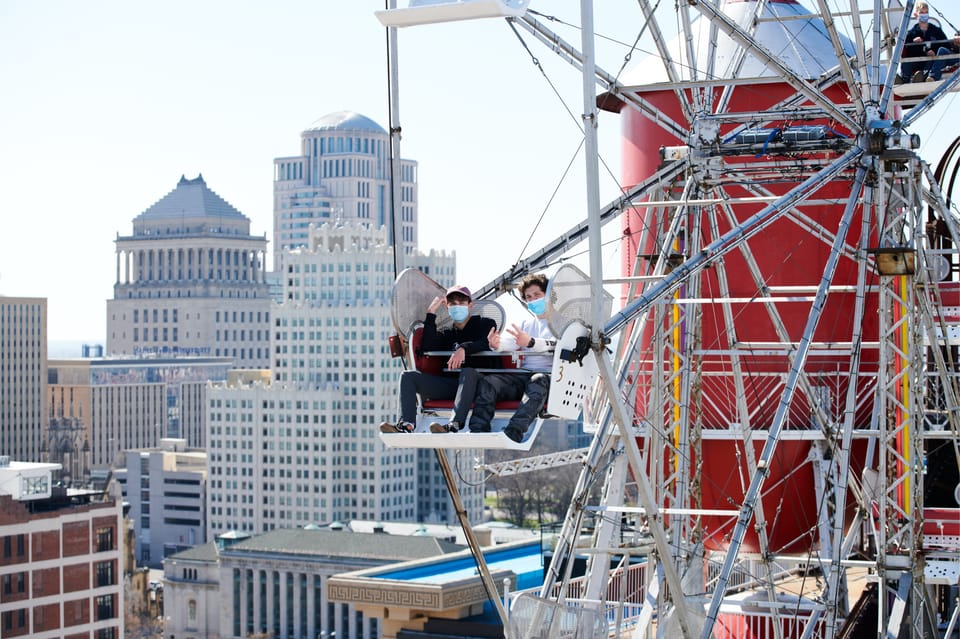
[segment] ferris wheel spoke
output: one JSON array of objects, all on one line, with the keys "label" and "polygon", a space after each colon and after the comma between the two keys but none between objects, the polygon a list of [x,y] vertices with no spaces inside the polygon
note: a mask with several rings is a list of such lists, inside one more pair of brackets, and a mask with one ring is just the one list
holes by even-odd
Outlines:
[{"label": "ferris wheel spoke", "polygon": [[[678,7],[678,13],[683,43],[682,49],[685,53],[687,77],[694,82],[699,81],[698,61],[695,42],[695,37],[690,18],[689,5],[681,2]],[[691,90],[692,104],[693,113],[699,113],[703,111],[702,89],[695,87]]]},{"label": "ferris wheel spoke", "polygon": [[[744,456],[746,460],[748,476],[755,476],[757,469],[756,451],[752,443],[752,434],[750,412],[747,402],[747,392],[744,381],[747,377],[740,356],[736,349],[732,349],[730,357],[731,370],[734,382],[736,402],[736,420],[741,423],[744,440]],[[766,524],[766,514],[761,500],[755,510],[755,518],[757,525],[759,547],[761,556],[766,557],[770,556],[770,547]],[[724,319],[724,328],[728,344],[732,346],[738,342],[735,320],[731,304],[725,301],[721,306]],[[715,270],[722,299],[728,300],[732,297],[727,275],[725,259],[721,256]],[[773,569],[770,562],[762,562],[766,573],[766,588],[771,601],[776,601]],[[718,238],[720,227],[716,209],[712,207],[708,212],[708,221],[713,236]],[[747,245],[743,245],[741,249],[744,259],[757,265]],[[772,319],[780,319],[777,310],[772,304],[768,304],[768,310],[772,315]],[[729,205],[722,204],[729,221],[734,213]],[[716,195],[723,200],[724,194],[723,189],[717,188]],[[773,610],[773,623],[779,624],[777,617],[779,611]],[[762,282],[757,282],[759,291],[763,285]],[[754,272],[759,277],[759,270]]]},{"label": "ferris wheel spoke", "polygon": [[[660,126],[671,135],[683,137],[686,129],[653,105],[626,87],[614,76],[595,64],[596,80],[601,89],[621,100]],[[583,65],[583,56],[577,47],[565,41],[562,37],[527,12],[521,17],[514,19],[514,23],[522,27],[566,62],[575,68],[582,71]]]},{"label": "ferris wheel spoke", "polygon": [[908,127],[915,121],[930,110],[934,106],[948,93],[958,86],[960,86],[960,73],[955,73],[948,78],[942,81],[941,85],[933,91],[912,108],[902,121],[904,128]]},{"label": "ferris wheel spoke", "polygon": [[638,298],[614,315],[604,328],[604,332],[609,335],[618,332],[621,328],[662,296],[672,291],[687,278],[704,268],[710,266],[717,257],[735,248],[760,232],[775,220],[783,216],[789,208],[828,181],[851,166],[863,154],[860,148],[851,148],[821,170],[812,175],[787,194],[764,208],[701,250],[699,254],[691,256],[684,262]]},{"label": "ferris wheel spoke", "polygon": [[[838,60],[838,66],[842,77],[848,88],[855,102],[857,112],[864,112],[864,102],[855,76],[855,72],[850,63],[849,54],[846,52],[832,12],[825,0],[817,0],[817,4],[820,10],[820,15]],[[863,60],[862,37],[855,55]],[[853,10],[852,15],[859,17],[857,11]]]},{"label": "ferris wheel spoke", "polygon": [[[810,310],[803,336],[797,346],[783,392],[761,456],[760,464],[764,470],[753,475],[732,535],[722,571],[709,607],[702,637],[706,639],[710,637],[729,582],[730,573],[754,514],[753,510],[760,497],[772,457],[778,445],[780,433],[786,422],[788,412],[798,385],[801,373],[806,363],[814,332],[820,320],[835,270],[841,256],[842,240],[846,235],[856,209],[855,202],[851,200],[847,205],[838,226],[840,232],[825,266],[822,278],[817,291],[816,299]],[[861,165],[857,172],[852,191],[858,192],[865,179],[866,171]]]},{"label": "ferris wheel spoke", "polygon": [[[646,27],[650,33],[658,52],[669,82],[675,84],[681,81],[683,75],[666,44],[667,41],[659,25],[659,21],[654,10],[650,5],[649,0],[637,0],[646,21]],[[674,92],[688,122],[692,119],[692,113],[685,97],[680,89],[676,88]],[[676,136],[682,139],[683,136]]]},{"label": "ferris wheel spoke", "polygon": [[812,102],[823,108],[831,117],[851,130],[857,130],[857,123],[841,109],[819,92],[809,83],[742,28],[723,13],[704,0],[691,0],[704,16],[710,19],[729,36],[776,72],[782,79]]},{"label": "ferris wheel spoke", "polygon": [[[771,325],[784,348],[790,348],[791,338],[782,314],[776,302],[771,298],[764,298],[760,300],[764,307]],[[759,294],[767,289],[768,283],[756,259],[749,243],[745,243],[739,246],[739,252],[752,278],[756,290]],[[817,423],[824,429],[832,421],[823,406],[812,400],[816,395],[813,384],[806,371],[801,370],[799,383],[803,392],[811,401],[810,410],[816,418]],[[830,245],[842,244],[844,248],[840,249],[843,256],[855,261],[858,253],[845,242],[838,242],[836,235],[823,230],[831,240]],[[732,226],[737,224],[736,216],[730,204],[724,203],[722,207],[725,212],[728,223]],[[792,207],[787,217],[795,219],[800,212],[798,207]],[[810,232],[816,236],[821,234],[813,232],[816,225],[811,221]],[[852,194],[850,199],[855,200],[857,196]],[[733,323],[732,315],[727,322]],[[738,394],[745,398],[746,393]],[[766,190],[756,189],[761,192],[767,192]]]},{"label": "ferris wheel spoke", "polygon": [[906,5],[896,30],[896,35],[890,53],[887,71],[881,90],[879,104],[879,113],[885,113],[887,105],[893,96],[894,80],[897,74],[905,43],[905,38],[914,4],[914,0],[906,0]]},{"label": "ferris wheel spoke", "polygon": [[[804,202],[800,202],[795,206],[791,207],[787,216],[805,233],[828,246],[833,245],[836,240],[836,234],[818,222],[814,218],[803,211]],[[770,197],[774,195],[772,191],[758,184],[748,184],[743,187],[749,191],[765,197]],[[860,251],[855,245],[845,242],[842,249],[845,256],[852,260],[859,260]],[[818,201],[813,204],[820,205],[827,203],[838,204],[848,202],[852,199],[859,197],[859,194],[853,193],[844,200],[828,201]]]},{"label": "ferris wheel spoke", "polygon": [[[747,56],[747,49],[739,46],[735,51],[727,69],[719,71],[724,75],[733,78],[739,77],[742,67]],[[752,10],[747,23],[750,25],[748,33],[753,36],[759,24],[759,18],[766,4],[764,0],[759,0],[755,5]],[[726,110],[733,95],[734,85],[726,85],[717,104],[716,112],[721,113]],[[716,39],[720,30],[717,24],[711,21],[710,44],[712,51],[710,73],[716,73],[714,57],[716,57]],[[708,75],[713,79],[714,75]]]}]

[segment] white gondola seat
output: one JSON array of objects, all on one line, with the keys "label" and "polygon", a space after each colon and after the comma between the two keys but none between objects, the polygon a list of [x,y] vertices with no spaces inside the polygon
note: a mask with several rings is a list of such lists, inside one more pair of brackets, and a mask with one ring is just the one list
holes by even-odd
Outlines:
[{"label": "white gondola seat", "polygon": [[526,12],[530,0],[411,0],[407,7],[376,11],[375,14],[383,26],[392,27],[400,27],[498,17],[519,17]]}]

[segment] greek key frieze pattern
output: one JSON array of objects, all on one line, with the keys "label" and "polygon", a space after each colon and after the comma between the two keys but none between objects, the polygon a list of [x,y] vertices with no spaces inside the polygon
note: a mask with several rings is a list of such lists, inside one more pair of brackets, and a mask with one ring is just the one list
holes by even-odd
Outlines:
[{"label": "greek key frieze pattern", "polygon": [[483,602],[486,598],[486,593],[482,583],[451,589],[393,588],[367,584],[348,584],[328,582],[328,596],[330,600],[346,602],[362,605],[395,606],[428,610],[438,610],[471,605]]}]

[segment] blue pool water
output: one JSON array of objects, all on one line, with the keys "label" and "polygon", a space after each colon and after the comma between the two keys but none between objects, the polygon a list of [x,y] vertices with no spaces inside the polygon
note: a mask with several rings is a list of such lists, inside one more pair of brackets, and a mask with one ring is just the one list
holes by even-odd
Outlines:
[{"label": "blue pool water", "polygon": [[[543,575],[543,565],[539,542],[501,550],[494,549],[485,551],[484,556],[491,573],[501,570],[509,570],[517,574],[517,583],[511,587],[516,590],[535,587],[542,583]],[[441,583],[469,578],[478,574],[473,556],[468,556],[435,563],[428,565],[377,573],[375,578],[422,583]]]}]

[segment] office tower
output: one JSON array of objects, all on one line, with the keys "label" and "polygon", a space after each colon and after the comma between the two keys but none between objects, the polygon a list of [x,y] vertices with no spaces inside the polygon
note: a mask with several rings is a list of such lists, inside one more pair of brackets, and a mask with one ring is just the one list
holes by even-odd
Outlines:
[{"label": "office tower", "polygon": [[4,486],[4,494],[0,494],[0,563],[3,567],[0,577],[0,633],[4,637],[27,636],[36,639],[67,637],[91,637],[97,639],[121,639],[124,630],[121,552],[121,507],[119,501],[102,500],[99,493],[67,493],[63,487],[53,485],[52,475],[58,465],[11,461],[4,456],[0,458],[0,485]]},{"label": "office tower", "polygon": [[230,358],[236,367],[263,367],[268,363],[269,295],[266,279],[266,237],[250,235],[250,220],[210,189],[201,176],[190,180],[182,177],[174,189],[133,220],[133,235],[116,237],[116,280],[113,299],[107,301],[107,353],[111,355],[198,355]]},{"label": "office tower", "polygon": [[115,473],[125,501],[129,504],[128,516],[134,525],[136,564],[159,568],[165,557],[206,542],[205,512],[206,508],[206,451],[196,448],[188,448],[184,439],[164,438],[154,448],[125,451],[125,467]]},{"label": "office tower", "polygon": [[226,358],[204,357],[157,358],[113,358],[50,360],[49,365],[49,404],[50,426],[46,445],[50,461],[64,464],[65,478],[75,483],[84,483],[83,471],[103,470],[119,462],[122,450],[156,447],[164,437],[183,438],[191,447],[203,447],[205,443],[205,411],[207,382],[225,380],[232,362]]},{"label": "office tower", "polygon": [[[351,520],[415,521],[429,514],[440,521],[455,521],[447,491],[432,491],[421,505],[417,489],[439,472],[431,455],[427,472],[417,466],[418,450],[384,448],[376,432],[381,421],[397,418],[396,381],[402,363],[389,354],[388,338],[393,332],[389,301],[393,274],[393,255],[387,231],[355,223],[310,227],[307,247],[290,251],[285,258],[284,301],[271,312],[272,383],[235,376],[226,384],[218,384],[208,390],[209,538],[233,529],[256,534],[274,529]],[[482,482],[470,464],[463,476],[464,501],[471,517],[482,517]],[[454,256],[434,252],[432,270],[444,281],[453,281]]]},{"label": "office tower", "polygon": [[[296,156],[276,158],[274,162],[274,200],[273,269],[280,273],[287,250],[308,245],[308,228],[311,224],[360,222],[376,228],[385,227],[392,238],[391,185],[392,166],[389,134],[377,123],[363,115],[348,110],[325,115],[301,133],[301,153]],[[403,159],[400,164],[401,240],[398,244],[405,254],[411,254],[417,249],[417,162]]]},{"label": "office tower", "polygon": [[46,429],[47,419],[45,404],[47,377],[47,300],[43,298],[0,297],[0,455],[6,455],[18,460],[38,462],[42,461],[43,435]]}]

